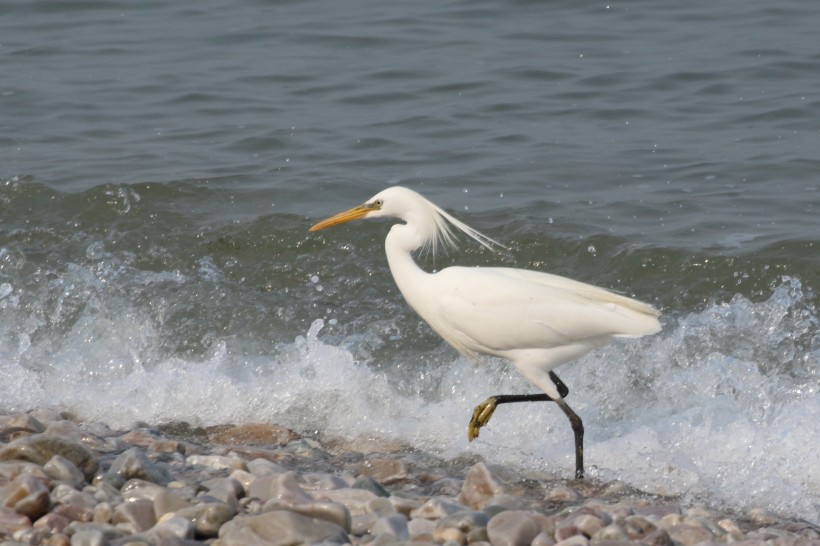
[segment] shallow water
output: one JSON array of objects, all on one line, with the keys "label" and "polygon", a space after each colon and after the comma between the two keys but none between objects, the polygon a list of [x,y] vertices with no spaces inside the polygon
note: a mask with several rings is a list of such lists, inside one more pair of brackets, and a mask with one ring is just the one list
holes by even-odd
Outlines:
[{"label": "shallow water", "polygon": [[381,250],[387,225],[371,221],[310,235],[306,229],[317,219],[363,201],[384,186],[399,183],[417,189],[462,219],[511,248],[495,255],[470,245],[450,256],[420,257],[427,269],[463,263],[535,268],[618,289],[662,308],[664,332],[636,342],[618,342],[559,371],[587,428],[587,461],[592,478],[621,479],[646,490],[742,507],[763,506],[816,521],[820,499],[820,398],[818,312],[820,209],[816,25],[820,6],[803,2],[698,2],[672,6],[635,1],[622,4],[423,2],[404,7],[364,2],[343,10],[327,1],[280,3],[236,2],[211,6],[43,1],[9,5],[0,23],[0,78],[0,367],[0,408],[11,412],[49,405],[116,425],[180,419],[196,423],[271,421],[328,436],[394,438],[449,457],[466,452],[540,473],[569,477],[572,467],[571,432],[557,409],[537,404],[502,408],[476,442],[468,444],[465,427],[473,406],[491,394],[532,390],[513,372],[497,361],[478,367],[449,350],[408,308],[393,285]]}]

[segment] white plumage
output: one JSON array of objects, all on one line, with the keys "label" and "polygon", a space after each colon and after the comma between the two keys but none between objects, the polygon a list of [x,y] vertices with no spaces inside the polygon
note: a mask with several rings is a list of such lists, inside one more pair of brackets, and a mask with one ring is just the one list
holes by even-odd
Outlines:
[{"label": "white plumage", "polygon": [[526,401],[551,400],[557,402],[570,419],[576,438],[576,476],[583,477],[582,428],[580,420],[565,403],[566,388],[551,369],[573,360],[616,337],[638,337],[660,331],[659,312],[649,305],[598,287],[555,275],[530,270],[490,267],[449,267],[435,273],[424,272],[413,260],[412,252],[427,247],[434,251],[440,245],[457,246],[456,233],[460,231],[488,248],[502,245],[453,217],[414,191],[401,187],[391,187],[377,194],[364,204],[326,219],[309,228],[314,231],[360,218],[392,217],[404,221],[392,226],[385,240],[385,248],[390,269],[396,283],[407,302],[439,335],[460,352],[472,358],[488,355],[509,360],[521,374],[546,394],[529,396],[498,395],[477,406],[469,430],[470,440],[478,435],[478,431],[489,419],[497,404]]}]

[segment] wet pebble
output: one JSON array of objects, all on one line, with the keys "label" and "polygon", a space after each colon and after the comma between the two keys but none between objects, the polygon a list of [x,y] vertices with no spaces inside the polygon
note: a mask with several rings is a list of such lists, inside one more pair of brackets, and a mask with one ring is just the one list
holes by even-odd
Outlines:
[{"label": "wet pebble", "polygon": [[101,423],[75,423],[51,411],[0,417],[0,545],[41,544],[52,546],[193,546],[208,543],[216,546],[320,543],[384,546],[405,542],[454,546],[570,546],[637,544],[648,546],[695,546],[699,544],[738,542],[751,546],[767,543],[810,544],[820,536],[820,529],[806,522],[791,521],[762,508],[751,511],[740,521],[707,507],[689,506],[644,494],[621,482],[541,481],[523,478],[509,469],[477,462],[445,461],[424,453],[408,453],[399,446],[394,452],[333,451],[319,442],[272,425],[214,427],[204,438],[201,432],[185,436],[185,431],[201,430],[185,425],[114,432]]}]

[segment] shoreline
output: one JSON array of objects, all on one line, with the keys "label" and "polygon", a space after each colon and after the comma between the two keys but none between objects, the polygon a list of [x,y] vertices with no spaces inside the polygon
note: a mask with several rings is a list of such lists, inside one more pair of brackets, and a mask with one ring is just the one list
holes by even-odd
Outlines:
[{"label": "shoreline", "polygon": [[508,546],[578,546],[621,543],[693,546],[704,543],[783,544],[820,544],[820,525],[758,509],[743,512],[711,508],[639,491],[621,482],[537,478],[510,468],[485,464],[478,455],[447,460],[393,443],[309,438],[279,425],[258,424],[193,427],[184,422],[152,426],[140,423],[127,430],[114,430],[101,423],[79,421],[50,409],[25,413],[0,416],[0,544],[94,545],[98,544],[195,545],[327,543],[382,546],[398,542]]}]

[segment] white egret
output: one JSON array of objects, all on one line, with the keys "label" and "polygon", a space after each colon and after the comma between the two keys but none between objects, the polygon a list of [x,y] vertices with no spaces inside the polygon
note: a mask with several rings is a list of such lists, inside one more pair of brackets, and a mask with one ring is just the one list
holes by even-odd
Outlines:
[{"label": "white egret", "polygon": [[401,187],[389,187],[363,204],[328,218],[312,226],[310,232],[358,219],[388,217],[405,222],[392,226],[385,240],[385,249],[389,267],[396,283],[407,302],[440,336],[461,353],[474,359],[484,355],[506,359],[527,379],[542,390],[544,394],[492,396],[476,407],[468,427],[468,439],[473,440],[488,422],[498,404],[534,401],[555,401],[569,419],[575,436],[576,478],[583,478],[583,423],[564,400],[569,391],[552,369],[607,343],[613,337],[639,337],[660,331],[659,312],[648,304],[587,284],[547,273],[520,269],[493,267],[450,267],[428,274],[415,263],[411,254],[419,248],[441,245],[456,246],[455,234],[460,231],[489,249],[500,244],[456,219],[414,191]]}]

